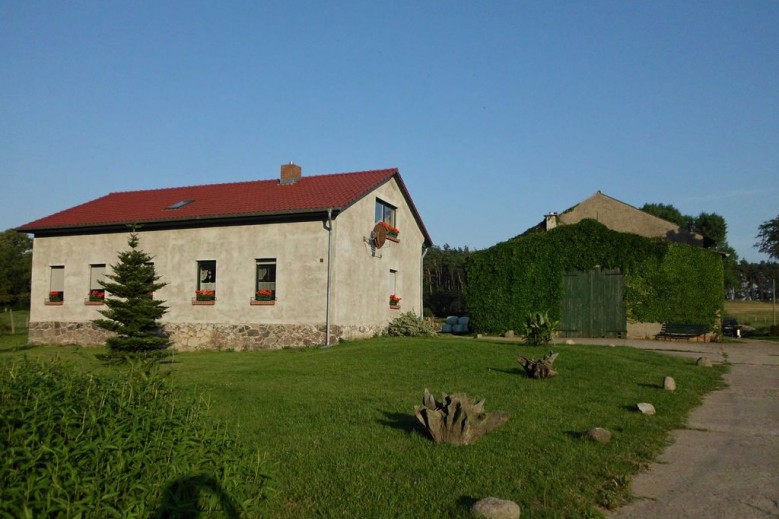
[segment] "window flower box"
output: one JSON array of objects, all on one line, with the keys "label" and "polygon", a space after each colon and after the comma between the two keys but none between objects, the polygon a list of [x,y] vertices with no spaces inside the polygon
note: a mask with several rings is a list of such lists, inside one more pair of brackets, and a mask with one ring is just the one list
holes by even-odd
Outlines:
[{"label": "window flower box", "polygon": [[379,224],[386,230],[386,238],[390,240],[395,242],[399,242],[398,236],[400,231],[396,227],[392,226],[382,220]]},{"label": "window flower box", "polygon": [[89,292],[88,298],[89,302],[103,302],[105,299],[105,291],[101,290],[93,290]]},{"label": "window flower box", "polygon": [[57,305],[62,305],[64,300],[64,292],[53,291],[49,293],[48,298],[45,302],[48,304]]},{"label": "window flower box", "polygon": [[256,292],[254,299],[250,301],[252,305],[275,305],[275,295],[273,291],[265,289],[261,289]]},{"label": "window flower box", "polygon": [[389,304],[390,308],[394,309],[398,309],[400,308],[400,304],[401,298],[394,294],[393,294],[389,296]]},{"label": "window flower box", "polygon": [[214,305],[216,300],[215,291],[211,290],[195,290],[195,297],[192,301],[192,305]]}]

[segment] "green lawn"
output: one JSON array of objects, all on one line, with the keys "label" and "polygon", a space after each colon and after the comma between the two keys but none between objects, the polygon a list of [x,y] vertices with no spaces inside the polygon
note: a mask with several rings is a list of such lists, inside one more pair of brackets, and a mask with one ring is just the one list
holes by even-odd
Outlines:
[{"label": "green lawn", "polygon": [[[333,348],[250,353],[212,352],[177,354],[171,368],[173,382],[185,391],[197,391],[210,399],[213,418],[231,424],[245,443],[258,447],[266,457],[275,494],[264,506],[262,517],[468,517],[468,506],[477,499],[491,495],[519,502],[523,517],[587,517],[599,515],[599,506],[613,506],[623,500],[630,476],[662,450],[670,430],[681,427],[689,411],[699,403],[703,394],[720,386],[725,367],[699,368],[692,361],[626,348],[558,345],[558,377],[544,381],[527,379],[515,359],[519,355],[538,358],[546,349],[457,338],[413,339],[385,338],[341,344]],[[441,392],[463,392],[475,398],[486,398],[486,409],[510,412],[510,422],[468,447],[435,445],[415,421],[412,407],[420,402],[426,387],[439,399]],[[13,352],[13,347],[0,345],[0,357],[60,355],[87,369],[103,370],[88,349],[36,348]],[[598,425],[615,433],[609,445],[592,444],[579,438],[582,432]],[[632,410],[636,402],[650,402],[657,408],[656,416],[644,416]],[[675,377],[679,389],[672,393],[661,389],[666,374]]]}]

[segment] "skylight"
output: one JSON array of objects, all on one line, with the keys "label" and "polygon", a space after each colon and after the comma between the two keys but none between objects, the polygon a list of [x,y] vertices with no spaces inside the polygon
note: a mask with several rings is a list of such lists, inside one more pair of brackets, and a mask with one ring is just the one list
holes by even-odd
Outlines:
[{"label": "skylight", "polygon": [[166,207],[166,210],[175,210],[185,206],[195,201],[190,199],[188,200],[183,200]]}]

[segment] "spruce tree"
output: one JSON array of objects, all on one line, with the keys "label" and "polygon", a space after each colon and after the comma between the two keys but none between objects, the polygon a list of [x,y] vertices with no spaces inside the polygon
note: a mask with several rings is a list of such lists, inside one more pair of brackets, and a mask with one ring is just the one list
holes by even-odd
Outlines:
[{"label": "spruce tree", "polygon": [[105,298],[105,304],[109,309],[99,311],[106,318],[94,320],[93,324],[100,328],[115,332],[116,336],[109,337],[106,342],[109,349],[108,361],[131,357],[160,357],[165,355],[165,351],[171,344],[158,321],[167,311],[164,301],[153,299],[153,293],[165,286],[165,282],[159,282],[160,277],[156,275],[154,266],[151,262],[153,257],[138,249],[139,240],[136,233],[132,232],[128,241],[130,250],[119,253],[117,264],[111,266],[113,273],[105,276],[110,281],[101,281],[100,284],[110,296]]}]

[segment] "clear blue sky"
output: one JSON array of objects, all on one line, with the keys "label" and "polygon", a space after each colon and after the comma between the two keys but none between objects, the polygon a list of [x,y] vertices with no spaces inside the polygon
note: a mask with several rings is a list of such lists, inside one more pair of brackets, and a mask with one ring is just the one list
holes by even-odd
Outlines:
[{"label": "clear blue sky", "polygon": [[546,212],[565,210],[598,190],[637,207],[651,201],[672,204],[685,214],[716,212],[727,219],[729,243],[749,262],[768,259],[753,247],[759,223],[779,215],[779,2],[775,1],[445,1],[59,2],[0,0],[0,229],[14,227],[111,192],[278,177],[279,165],[292,160],[302,166],[304,175],[398,167],[435,243],[484,248],[511,237],[540,221]]}]

